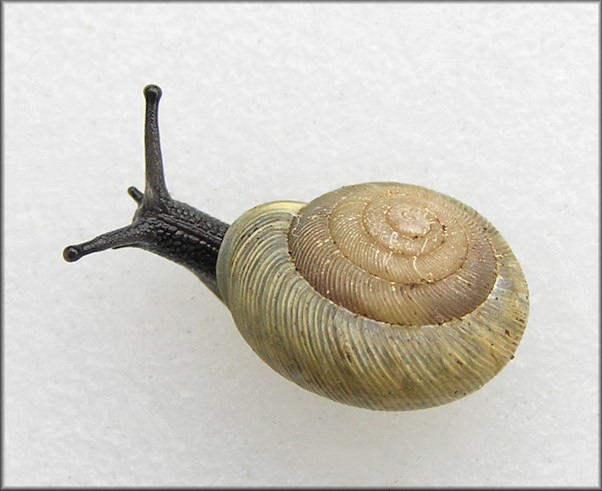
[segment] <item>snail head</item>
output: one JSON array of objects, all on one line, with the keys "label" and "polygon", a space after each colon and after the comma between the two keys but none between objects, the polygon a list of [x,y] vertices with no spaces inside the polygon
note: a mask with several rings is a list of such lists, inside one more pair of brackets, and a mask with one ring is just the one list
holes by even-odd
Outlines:
[{"label": "snail head", "polygon": [[174,200],[168,192],[165,181],[158,123],[158,107],[162,92],[157,85],[147,85],[143,91],[146,101],[145,128],[145,186],[144,193],[134,186],[129,187],[127,191],[138,205],[131,224],[100,235],[91,240],[79,244],[67,246],[62,253],[66,262],[74,262],[86,255],[105,250],[126,247],[135,247],[150,251],[184,266],[192,271],[217,295],[216,276],[215,270],[218,252],[228,225],[221,221],[182,202]]}]

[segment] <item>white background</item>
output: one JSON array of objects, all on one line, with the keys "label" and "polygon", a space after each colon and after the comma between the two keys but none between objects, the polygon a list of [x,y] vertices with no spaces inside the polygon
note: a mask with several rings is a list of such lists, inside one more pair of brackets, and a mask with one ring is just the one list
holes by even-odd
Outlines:
[{"label": "white background", "polygon": [[[598,102],[598,6],[594,4],[275,4],[55,4],[5,3],[4,138],[4,485],[361,485],[386,486],[473,485],[598,485]],[[128,223],[136,205],[125,193],[129,185],[143,186],[143,87],[150,82],[162,86],[161,129],[168,185],[174,196],[229,222],[255,204],[278,199],[309,200],[339,186],[378,179],[421,184],[451,195],[476,208],[500,230],[520,260],[531,289],[531,315],[515,359],[483,389],[450,405],[415,412],[387,413],[350,408],[306,392],[272,372],[244,343],[224,306],[187,270],[138,249],[108,251],[69,265],[60,257],[63,247]]]}]

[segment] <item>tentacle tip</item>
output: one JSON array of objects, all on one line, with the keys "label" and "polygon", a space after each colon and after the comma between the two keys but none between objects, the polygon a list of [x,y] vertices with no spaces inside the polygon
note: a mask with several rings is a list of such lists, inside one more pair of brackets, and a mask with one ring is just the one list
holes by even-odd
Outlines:
[{"label": "tentacle tip", "polygon": [[81,258],[83,256],[80,254],[80,250],[77,247],[73,246],[67,246],[63,251],[63,257],[65,261],[70,262],[74,262]]},{"label": "tentacle tip", "polygon": [[147,101],[150,102],[158,101],[161,98],[162,94],[162,90],[157,85],[151,84],[146,86],[143,90],[144,95]]}]

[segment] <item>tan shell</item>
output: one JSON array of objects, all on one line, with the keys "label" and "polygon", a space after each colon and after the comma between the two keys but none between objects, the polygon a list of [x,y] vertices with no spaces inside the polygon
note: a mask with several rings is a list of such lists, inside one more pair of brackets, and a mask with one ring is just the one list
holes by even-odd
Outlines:
[{"label": "tan shell", "polygon": [[272,202],[251,209],[234,222],[226,234],[218,256],[217,277],[220,296],[231,312],[239,331],[256,353],[277,372],[307,390],[349,405],[382,410],[410,410],[440,405],[457,399],[481,387],[504,367],[513,356],[525,329],[528,312],[528,289],[522,271],[510,248],[495,228],[473,209],[448,196],[421,187],[394,183],[374,183],[345,187],[322,196],[308,204],[293,202]]}]

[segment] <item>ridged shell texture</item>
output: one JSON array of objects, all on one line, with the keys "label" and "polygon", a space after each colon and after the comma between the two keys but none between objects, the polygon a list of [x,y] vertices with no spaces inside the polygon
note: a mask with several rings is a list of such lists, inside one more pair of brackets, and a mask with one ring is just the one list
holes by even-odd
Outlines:
[{"label": "ridged shell texture", "polygon": [[500,371],[513,356],[524,331],[528,313],[528,290],[520,266],[506,242],[489,222],[471,208],[450,197],[419,186],[394,183],[371,183],[345,187],[322,196],[309,203],[277,202],[262,205],[246,212],[229,228],[219,253],[217,268],[219,295],[230,309],[238,329],[257,354],[277,372],[306,389],[345,404],[379,410],[406,410],[430,407],[453,401],[479,388]]}]

